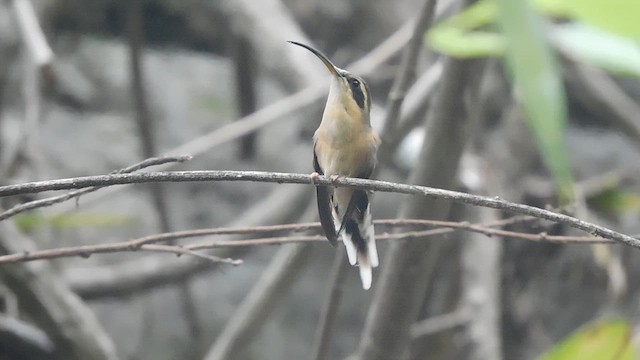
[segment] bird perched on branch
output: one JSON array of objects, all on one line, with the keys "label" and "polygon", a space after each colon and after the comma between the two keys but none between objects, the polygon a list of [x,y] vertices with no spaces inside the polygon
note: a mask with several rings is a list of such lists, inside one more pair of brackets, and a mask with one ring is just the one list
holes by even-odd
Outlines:
[{"label": "bird perched on branch", "polygon": [[[337,67],[324,55],[310,46],[297,42],[290,41],[290,43],[300,46],[310,51],[322,61],[332,76],[328,98],[320,125],[314,135],[314,151],[313,162],[315,173],[311,176],[326,175],[335,179],[339,176],[365,178],[369,178],[376,164],[376,156],[379,139],[370,124],[370,109],[371,101],[368,87],[362,78]],[[372,268],[377,267],[379,263],[370,208],[369,196],[366,191],[344,187],[335,188],[324,186],[317,186],[318,208],[322,227],[328,240],[335,246],[340,235],[345,246],[350,264],[359,266],[363,289],[370,289],[372,281]]]}]

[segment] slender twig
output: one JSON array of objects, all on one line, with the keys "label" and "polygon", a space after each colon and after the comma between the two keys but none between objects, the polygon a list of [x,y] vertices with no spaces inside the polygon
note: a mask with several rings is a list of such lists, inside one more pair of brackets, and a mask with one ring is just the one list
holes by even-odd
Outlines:
[{"label": "slender twig", "polygon": [[[181,238],[215,235],[246,234],[255,234],[287,231],[314,230],[320,230],[320,223],[304,223],[283,225],[231,228],[219,228],[184,231],[154,235],[126,241],[107,244],[78,246],[28,252],[0,256],[0,264],[78,256],[87,257],[93,254],[135,251],[139,250],[152,251],[164,251],[156,247],[149,247],[152,243],[175,240]],[[531,234],[492,228],[494,226],[502,226],[521,221],[532,220],[528,217],[515,217],[483,224],[470,224],[466,222],[438,221],[414,219],[388,219],[375,221],[375,225],[392,226],[439,226],[434,229],[396,233],[391,234],[387,233],[376,235],[378,241],[417,239],[444,234],[459,230],[479,233],[489,237],[496,236],[538,242],[563,243],[612,243],[611,240],[588,236],[572,236],[550,235],[543,233]],[[193,256],[195,251],[208,249],[273,245],[279,245],[291,243],[322,242],[326,241],[326,237],[319,235],[306,235],[302,236],[288,236],[272,237],[238,240],[210,240],[178,246],[172,245],[165,246],[168,252],[182,254],[186,251]],[[215,258],[219,262],[226,262],[238,265],[235,260]]]},{"label": "slender twig", "polygon": [[246,181],[297,184],[308,184],[312,181],[318,186],[352,187],[370,191],[389,192],[423,196],[435,199],[441,199],[466,204],[498,209],[517,214],[527,215],[567,225],[595,236],[620,242],[631,246],[640,248],[640,240],[598,225],[563,214],[527,205],[510,202],[497,197],[490,197],[468,194],[460,192],[429,187],[363,179],[351,178],[343,178],[333,179],[323,176],[313,179],[307,174],[282,173],[250,171],[210,170],[212,171],[181,171],[146,173],[102,175],[34,182],[0,187],[0,197],[54,190],[61,190],[82,188],[94,186],[104,186],[135,183],[162,182],[234,181]]},{"label": "slender twig", "polygon": [[[52,197],[32,201],[17,205],[10,209],[1,213],[0,214],[0,221],[1,221],[26,211],[36,210],[35,209],[49,206],[82,196],[82,195],[96,191],[102,187],[97,186],[84,189],[69,192],[69,193]],[[186,156],[168,157],[150,158],[131,166],[113,172],[113,174],[128,173],[134,172],[147,167],[160,165],[168,163],[179,163],[191,160],[192,156]]]},{"label": "slender twig", "polygon": [[0,256],[0,264],[4,264],[37,260],[79,256],[85,258],[87,258],[94,254],[136,251],[165,252],[172,253],[179,255],[188,255],[202,258],[215,262],[225,263],[233,265],[240,265],[243,261],[229,258],[222,258],[196,252],[192,249],[180,246],[172,245],[167,245],[147,244],[136,247],[129,242],[119,242],[119,243],[66,247],[47,250],[41,250]]},{"label": "slender twig", "polygon": [[[465,230],[480,233],[490,237],[494,235],[497,236],[539,242],[560,243],[564,244],[573,243],[612,243],[612,240],[586,236],[580,237],[549,235],[545,233],[531,234],[502,230],[485,228],[479,225],[471,225],[460,222],[459,226],[453,226],[450,228],[439,228],[427,230],[396,233],[391,234],[387,233],[376,236],[376,240],[380,241],[393,240],[404,240],[425,238],[431,236],[446,234],[458,230]],[[327,240],[323,235],[308,235],[304,236],[290,236],[259,238],[247,240],[213,240],[186,245],[183,247],[192,250],[200,250],[217,248],[236,247],[271,245],[279,245],[288,243],[311,242],[323,242]],[[0,257],[0,264],[2,261],[2,257]]]},{"label": "slender twig", "polygon": [[[275,233],[288,231],[293,232],[298,232],[312,230],[316,231],[320,229],[320,224],[317,222],[305,223],[243,227],[230,227],[226,228],[222,227],[209,229],[198,229],[150,235],[128,241],[132,246],[136,247],[146,244],[196,237],[216,235],[236,235],[259,234]],[[477,224],[474,225],[466,223],[442,221],[437,221],[425,219],[381,219],[373,221],[376,226],[388,226],[392,227],[403,226],[433,226],[444,227],[452,229],[471,229],[483,233],[488,236],[500,234],[492,233],[488,227],[504,226],[527,221],[536,220],[536,218],[525,216],[515,216],[510,218],[483,224],[483,227]],[[553,237],[549,237],[553,242]]]},{"label": "slender twig", "polygon": [[243,263],[243,261],[238,259],[224,258],[197,252],[191,250],[180,246],[170,245],[146,244],[148,245],[142,245],[139,249],[144,251],[159,252],[172,253],[178,255],[187,255],[201,258],[212,262],[216,262],[225,263],[233,265],[239,265]]},{"label": "slender twig", "polygon": [[[538,242],[577,243],[610,243],[610,240],[589,236],[572,236],[550,235],[544,233],[530,234],[491,228],[498,226],[503,226],[536,218],[515,216],[511,218],[484,224],[470,224],[466,222],[442,221],[415,219],[384,219],[373,221],[376,226],[388,226],[392,227],[405,226],[436,226],[440,228],[417,232],[408,232],[391,235],[387,234],[381,234],[377,236],[377,240],[405,239],[420,236],[425,234],[432,235],[449,233],[458,230],[463,230],[480,233],[488,237],[499,236]],[[135,247],[145,244],[159,242],[172,239],[215,235],[248,234],[270,233],[288,231],[319,230],[319,223],[310,223],[234,228],[223,228],[192,230],[147,236],[129,241],[130,246]],[[284,236],[255,239],[235,240],[213,240],[206,242],[184,245],[192,250],[222,247],[268,245],[273,245],[293,242],[324,241],[324,236]]]}]

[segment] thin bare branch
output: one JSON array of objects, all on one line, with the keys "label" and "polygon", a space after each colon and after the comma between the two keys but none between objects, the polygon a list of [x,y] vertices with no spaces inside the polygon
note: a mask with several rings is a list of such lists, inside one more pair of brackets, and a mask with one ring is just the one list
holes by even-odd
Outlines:
[{"label": "thin bare branch", "polygon": [[171,253],[178,255],[187,255],[196,257],[204,259],[216,263],[216,262],[229,264],[234,265],[239,265],[243,263],[243,261],[238,259],[227,258],[223,258],[193,251],[187,248],[181,247],[182,246],[169,245],[147,244],[148,245],[143,245],[138,249],[146,251]]},{"label": "thin bare branch", "polygon": [[[322,242],[326,241],[326,237],[319,235],[286,236],[236,240],[222,240],[216,239],[177,246],[173,245],[150,245],[157,242],[177,240],[175,239],[215,235],[246,234],[260,234],[286,231],[317,230],[321,229],[319,223],[303,223],[282,225],[232,228],[220,228],[183,231],[153,235],[127,241],[107,244],[78,246],[18,253],[0,256],[0,264],[69,257],[88,257],[94,254],[137,251],[147,251],[168,252],[180,255],[185,254],[205,258],[214,262],[218,262],[239,265],[241,261],[228,258],[213,257],[195,251],[208,249],[276,245],[293,243]],[[396,233],[385,233],[375,236],[378,241],[416,239],[445,234],[460,230],[482,234],[488,237],[500,237],[518,239],[536,242],[563,243],[575,243],[579,244],[590,243],[614,243],[610,240],[589,236],[573,236],[551,235],[544,233],[533,234],[492,228],[532,219],[528,217],[514,217],[508,219],[482,224],[471,224],[467,222],[442,221],[413,219],[393,219],[375,220],[376,225],[395,227],[402,226],[418,226],[439,227],[434,229]]]},{"label": "thin bare branch", "polygon": [[[17,205],[10,209],[1,213],[0,214],[0,221],[7,219],[23,212],[34,210],[38,208],[46,207],[72,199],[77,198],[85,194],[96,191],[102,187],[91,187],[85,189],[73,191],[66,194],[56,196],[32,201]],[[113,174],[128,173],[134,172],[147,167],[160,165],[168,163],[179,163],[191,160],[192,156],[188,156],[166,157],[150,158],[128,167],[113,172]]]},{"label": "thin bare branch", "polygon": [[[425,196],[434,199],[450,200],[454,202],[503,210],[512,213],[526,215],[566,225],[586,232],[594,236],[612,240],[631,246],[640,248],[640,240],[598,225],[563,214],[527,205],[509,202],[498,197],[488,197],[423,186],[402,184],[390,182],[353,178],[343,178],[333,179],[323,176],[313,180],[316,186],[352,187],[366,190]],[[2,197],[53,190],[64,190],[98,186],[104,186],[135,183],[164,182],[238,181],[247,181],[295,184],[310,184],[312,178],[307,174],[248,171],[211,170],[209,171],[180,171],[145,173],[103,175],[34,182],[0,187],[0,197]]]},{"label": "thin bare branch", "polygon": [[145,251],[171,253],[178,255],[188,255],[198,257],[216,263],[216,262],[234,265],[240,265],[243,261],[229,258],[222,258],[201,253],[195,252],[196,249],[172,245],[168,245],[146,244],[137,246],[129,242],[122,242],[118,243],[68,247],[46,250],[26,251],[14,254],[0,256],[0,264],[4,264],[29,261],[37,260],[79,256],[85,258],[87,258],[94,254],[137,251]]},{"label": "thin bare branch", "polygon": [[[137,247],[146,244],[196,237],[216,235],[237,235],[277,233],[288,231],[291,232],[299,232],[311,230],[317,231],[321,228],[318,222],[312,222],[310,223],[303,223],[276,225],[255,226],[245,227],[222,227],[207,229],[199,229],[157,234],[146,236],[128,241],[130,246]],[[453,229],[467,229],[476,230],[483,233],[488,236],[499,235],[487,227],[491,227],[504,226],[538,219],[533,217],[523,216],[515,216],[510,218],[484,224],[485,228],[467,223],[439,221],[424,219],[415,220],[407,219],[380,219],[373,222],[378,226],[387,226],[391,227],[404,226],[430,226],[445,227]],[[501,236],[510,236],[511,232],[504,232]],[[553,241],[554,237],[546,236]]]}]

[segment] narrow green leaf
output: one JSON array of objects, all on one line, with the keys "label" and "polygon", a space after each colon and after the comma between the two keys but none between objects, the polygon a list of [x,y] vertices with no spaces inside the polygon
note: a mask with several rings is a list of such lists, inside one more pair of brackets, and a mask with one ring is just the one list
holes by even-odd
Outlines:
[{"label": "narrow green leaf", "polygon": [[637,360],[639,355],[631,340],[631,330],[629,325],[625,321],[619,320],[610,320],[589,325],[577,331],[570,335],[542,356],[539,360],[600,360],[605,359],[628,360]]},{"label": "narrow green leaf", "polygon": [[589,26],[577,24],[566,24],[553,27],[552,35],[552,40],[557,47],[579,60],[591,64],[620,75],[630,76],[640,78],[640,46],[635,42],[627,38]]},{"label": "narrow green leaf", "polygon": [[524,109],[528,123],[538,143],[547,165],[553,175],[561,204],[565,204],[573,199],[572,177],[565,144],[566,112],[564,91],[555,59],[545,39],[540,20],[530,7],[528,1],[496,0],[498,7],[498,21],[506,38],[507,46],[506,56],[512,76],[517,95]]},{"label": "narrow green leaf", "polygon": [[605,30],[610,31],[623,36],[627,36],[640,41],[640,23],[639,19],[640,13],[640,1],[636,0],[565,0],[571,16],[576,19]]},{"label": "narrow green leaf", "polygon": [[436,31],[428,35],[428,41],[432,48],[443,54],[458,58],[478,58],[494,56],[500,56],[504,53],[505,45],[503,37],[499,34],[493,32],[479,31],[466,31],[452,26],[435,29]]},{"label": "narrow green leaf", "polygon": [[427,33],[427,43],[435,50],[446,55],[461,58],[472,58],[492,56],[500,56],[504,53],[505,45],[504,39],[501,34],[492,31],[474,30],[484,26],[493,24],[497,16],[497,8],[492,0],[481,0],[435,26]]}]

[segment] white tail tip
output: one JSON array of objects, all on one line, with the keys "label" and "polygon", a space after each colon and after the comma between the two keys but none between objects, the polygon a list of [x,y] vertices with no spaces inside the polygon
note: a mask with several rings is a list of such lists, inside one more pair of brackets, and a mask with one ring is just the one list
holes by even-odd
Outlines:
[{"label": "white tail tip", "polygon": [[364,290],[368,290],[371,288],[372,282],[372,267],[367,264],[360,264],[359,268],[360,272],[360,275],[363,287]]},{"label": "white tail tip", "polygon": [[343,232],[342,237],[343,243],[346,249],[347,254],[349,262],[352,266],[355,266],[357,262],[357,250],[352,240],[351,235],[345,232]]},{"label": "white tail tip", "polygon": [[370,289],[372,284],[372,267],[369,259],[367,254],[359,253],[358,255],[359,271],[364,291]]}]

